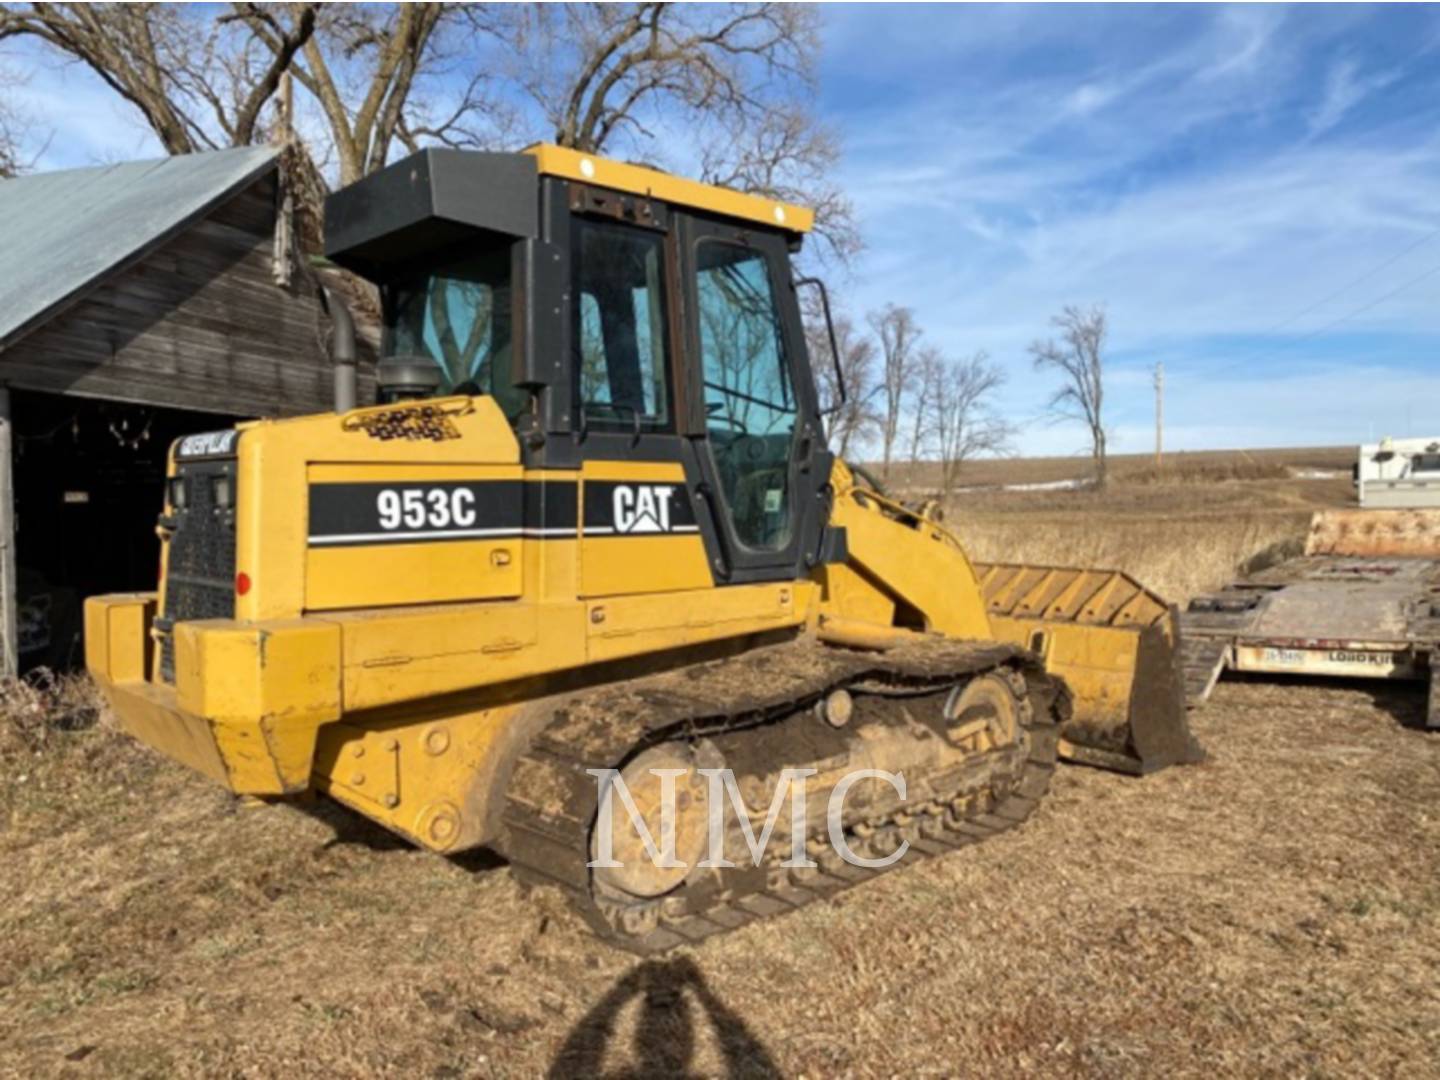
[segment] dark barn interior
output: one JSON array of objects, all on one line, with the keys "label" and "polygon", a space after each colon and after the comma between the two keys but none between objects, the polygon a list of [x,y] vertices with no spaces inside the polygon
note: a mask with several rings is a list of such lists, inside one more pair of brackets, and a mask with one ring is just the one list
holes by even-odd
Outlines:
[{"label": "dark barn interior", "polygon": [[18,391],[12,393],[19,661],[22,670],[41,665],[57,669],[76,666],[80,660],[80,605],[82,597],[103,592],[153,590],[160,548],[154,527],[160,510],[167,449],[178,436],[230,424],[239,417]]}]

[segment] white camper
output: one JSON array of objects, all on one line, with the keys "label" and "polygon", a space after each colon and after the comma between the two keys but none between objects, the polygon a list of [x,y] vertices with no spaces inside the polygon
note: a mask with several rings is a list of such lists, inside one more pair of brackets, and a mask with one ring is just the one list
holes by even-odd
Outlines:
[{"label": "white camper", "polygon": [[1360,446],[1356,474],[1357,497],[1360,505],[1365,507],[1410,508],[1440,507],[1440,437],[1399,439],[1386,438],[1378,443]]}]

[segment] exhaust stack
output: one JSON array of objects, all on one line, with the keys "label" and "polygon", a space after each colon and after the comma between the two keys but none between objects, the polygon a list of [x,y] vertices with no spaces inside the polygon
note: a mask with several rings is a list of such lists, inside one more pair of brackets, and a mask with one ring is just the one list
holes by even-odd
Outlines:
[{"label": "exhaust stack", "polygon": [[333,323],[331,354],[334,370],[334,408],[336,413],[344,413],[356,409],[358,393],[356,340],[353,318],[346,304],[336,291],[322,286],[320,290],[322,302]]},{"label": "exhaust stack", "polygon": [[442,374],[436,363],[426,356],[403,355],[385,356],[378,362],[376,372],[378,400],[382,404],[436,397],[442,389]]}]

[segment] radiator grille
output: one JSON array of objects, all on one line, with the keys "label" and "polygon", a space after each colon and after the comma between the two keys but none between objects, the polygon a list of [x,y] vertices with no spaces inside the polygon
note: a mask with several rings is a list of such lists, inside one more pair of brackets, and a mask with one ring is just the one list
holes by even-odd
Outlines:
[{"label": "radiator grille", "polygon": [[[234,458],[180,463],[172,486],[183,485],[183,508],[177,506],[176,492],[169,499],[174,516],[161,524],[173,529],[169,542],[163,616],[156,621],[161,634],[160,676],[167,682],[175,682],[173,625],[185,621],[234,617],[236,466]],[[220,489],[228,486],[227,506],[216,496]]]}]

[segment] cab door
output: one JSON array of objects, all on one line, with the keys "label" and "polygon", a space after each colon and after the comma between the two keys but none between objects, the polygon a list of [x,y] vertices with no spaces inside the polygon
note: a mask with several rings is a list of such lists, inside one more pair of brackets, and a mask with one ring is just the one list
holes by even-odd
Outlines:
[{"label": "cab door", "polygon": [[687,418],[698,466],[697,509],[718,578],[728,582],[780,580],[803,577],[815,563],[826,514],[831,457],[825,449],[786,246],[782,237],[687,216],[681,222],[690,389]]}]

